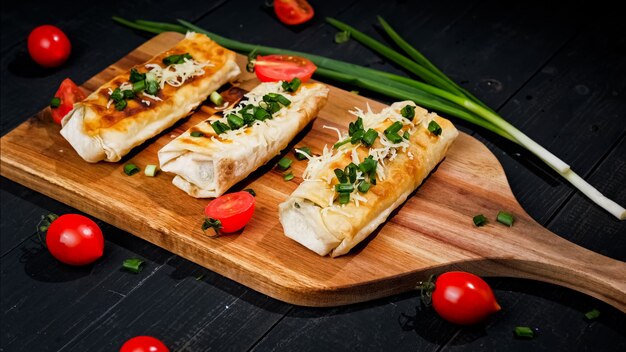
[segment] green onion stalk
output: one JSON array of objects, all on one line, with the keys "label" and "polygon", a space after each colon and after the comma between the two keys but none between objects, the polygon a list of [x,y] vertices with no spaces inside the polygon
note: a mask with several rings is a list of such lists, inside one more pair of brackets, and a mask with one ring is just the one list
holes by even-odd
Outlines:
[{"label": "green onion stalk", "polygon": [[232,50],[245,54],[255,52],[260,55],[279,54],[305,57],[313,62],[318,68],[315,73],[316,77],[320,77],[366,89],[395,99],[410,100],[421,106],[459,118],[484,128],[526,148],[538,157],[598,205],[621,220],[626,219],[626,209],[603,195],[596,189],[569,168],[570,166],[524,134],[500,116],[477,98],[450,79],[422,54],[401,37],[383,18],[377,17],[386,34],[409,56],[404,55],[350,26],[330,17],[326,20],[341,31],[347,32],[354,39],[421,78],[424,82],[394,74],[316,55],[289,50],[245,43],[220,36],[183,20],[178,20],[179,24],[166,23],[141,20],[130,21],[119,17],[113,17],[114,21],[134,29],[156,34],[169,31],[184,33],[191,31],[205,34],[220,45]]}]

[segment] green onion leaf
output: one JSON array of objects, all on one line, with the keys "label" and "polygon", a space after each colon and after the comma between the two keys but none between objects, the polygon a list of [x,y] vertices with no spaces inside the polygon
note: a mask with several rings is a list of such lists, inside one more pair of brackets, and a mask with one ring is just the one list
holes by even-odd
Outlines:
[{"label": "green onion leaf", "polygon": [[404,132],[402,136],[402,138],[405,138],[403,139],[409,140],[410,138],[410,132],[409,134],[408,130]]},{"label": "green onion leaf", "polygon": [[383,132],[386,134],[396,134],[400,131],[403,126],[402,122],[396,121]]},{"label": "green onion leaf", "polygon": [[135,274],[138,274],[142,270],[144,265],[144,261],[142,259],[136,258],[131,258],[123,261],[122,265],[123,269],[124,269],[131,272]]},{"label": "green onion leaf", "polygon": [[156,80],[146,80],[146,85],[145,89],[147,94],[151,95],[156,96],[159,90],[160,89],[159,84]]},{"label": "green onion leaf", "polygon": [[402,137],[396,133],[385,133],[385,137],[390,141],[395,144],[402,142]]},{"label": "green onion leaf", "polygon": [[210,95],[210,101],[217,106],[222,106],[224,103],[223,97],[217,91],[213,91]]},{"label": "green onion leaf", "polygon": [[364,193],[368,192],[371,186],[371,184],[365,181],[361,181],[358,186],[357,188],[359,192]]},{"label": "green onion leaf", "polygon": [[362,138],[361,141],[368,147],[372,146],[375,141],[378,137],[378,132],[375,130],[370,128],[365,133]]},{"label": "green onion leaf", "polygon": [[586,320],[591,321],[597,319],[600,315],[600,311],[596,309],[594,309],[586,313],[585,314],[584,316]]},{"label": "green onion leaf", "polygon": [[401,115],[406,118],[412,121],[415,115],[415,106],[410,105],[406,104],[401,110]]},{"label": "green onion leaf", "polygon": [[361,162],[358,166],[360,171],[361,171],[365,174],[369,174],[373,171],[375,172],[377,165],[377,161],[373,159],[374,158],[370,155]]},{"label": "green onion leaf", "polygon": [[189,60],[193,59],[191,55],[188,53],[184,53],[186,54],[178,55],[173,55],[166,57],[162,60],[165,65],[181,64],[185,62],[185,58]]},{"label": "green onion leaf", "polygon": [[350,199],[350,193],[346,192],[341,192],[343,193],[339,193],[338,202],[341,204],[348,204]]},{"label": "green onion leaf", "polygon": [[139,73],[136,68],[131,68],[130,75],[129,79],[131,83],[134,83],[145,80],[146,76],[145,73]]},{"label": "green onion leaf", "polygon": [[348,178],[344,171],[338,168],[334,170],[335,175],[341,184],[342,183],[346,183],[348,182]]},{"label": "green onion leaf", "polygon": [[530,339],[534,338],[534,330],[529,327],[521,326],[517,326],[519,327],[515,327],[514,332],[515,336],[519,338],[525,338]]},{"label": "green onion leaf", "polygon": [[284,157],[278,162],[277,166],[280,170],[284,171],[288,169],[291,165],[293,161],[293,160],[290,159],[286,157]]},{"label": "green onion leaf", "polygon": [[244,120],[240,117],[234,114],[228,114],[227,117],[226,116],[228,124],[232,130],[235,130],[241,128],[244,124]]},{"label": "green onion leaf", "polygon": [[157,171],[157,165],[152,164],[148,164],[145,168],[144,173],[146,176],[153,177],[156,175]]},{"label": "green onion leaf", "polygon": [[215,233],[215,236],[209,236],[212,237],[219,236],[219,231],[222,227],[221,221],[216,219],[210,218],[205,218],[201,228],[206,235],[206,230],[210,228],[214,229]]},{"label": "green onion leaf", "polygon": [[358,166],[352,162],[346,166],[344,170],[344,174],[347,175],[349,182],[352,183],[352,184],[356,182]]},{"label": "green onion leaf", "polygon": [[354,191],[354,187],[353,184],[349,183],[341,183],[335,185],[335,190],[339,193],[350,193]]},{"label": "green onion leaf", "polygon": [[484,215],[480,214],[473,217],[473,223],[478,227],[483,226],[487,223],[487,219]]},{"label": "green onion leaf", "polygon": [[124,173],[129,176],[130,176],[140,171],[140,170],[135,164],[129,163],[124,165]]},{"label": "green onion leaf", "polygon": [[284,177],[283,177],[285,181],[289,181],[293,179],[294,177],[293,173],[290,170],[290,172],[284,175]]},{"label": "green onion leaf", "polygon": [[60,98],[56,97],[55,97],[51,99],[50,103],[50,107],[53,108],[58,108],[60,106],[61,102]]},{"label": "green onion leaf", "polygon": [[253,196],[256,197],[256,192],[251,188],[246,188],[248,189],[244,189],[244,191],[249,193]]},{"label": "green onion leaf", "polygon": [[298,160],[302,160],[309,159],[304,155],[312,156],[312,153],[310,148],[308,147],[302,147],[294,149],[295,158]]},{"label": "green onion leaf", "polygon": [[283,81],[281,85],[283,89],[284,90],[288,92],[296,92],[300,85],[301,85],[301,81],[298,77],[294,77],[291,82]]},{"label": "green onion leaf", "polygon": [[116,102],[115,103],[115,108],[119,111],[121,111],[125,109],[127,105],[127,104],[126,100],[123,99]]},{"label": "green onion leaf", "polygon": [[503,211],[499,211],[497,215],[497,221],[510,227],[512,226],[514,222],[514,218],[513,215],[507,212]]},{"label": "green onion leaf", "polygon": [[212,128],[214,129],[215,133],[219,135],[220,134],[224,133],[225,131],[230,129],[228,125],[223,123],[220,121],[215,121],[211,123]]},{"label": "green onion leaf", "polygon": [[362,129],[357,131],[351,136],[350,140],[351,144],[355,144],[359,143],[362,139],[363,137],[365,132]]},{"label": "green onion leaf", "polygon": [[429,122],[428,129],[429,131],[434,134],[438,136],[441,135],[442,131],[442,129],[438,123],[436,121],[432,120]]},{"label": "green onion leaf", "polygon": [[203,132],[199,131],[192,131],[190,134],[191,137],[203,137],[205,136]]},{"label": "green onion leaf", "polygon": [[335,149],[339,148],[339,147],[348,143],[351,141],[351,138],[348,138],[342,141],[340,141],[334,144],[333,147]]},{"label": "green onion leaf", "polygon": [[[270,113],[264,109],[262,108],[256,108],[254,111],[254,116],[253,114],[254,119],[261,121],[263,121],[267,119],[271,119],[272,117]],[[277,105],[279,104],[274,103]]]},{"label": "green onion leaf", "polygon": [[146,82],[145,80],[141,80],[139,81],[135,82],[134,81],[132,90],[134,93],[138,93],[146,89]]},{"label": "green onion leaf", "polygon": [[120,88],[116,88],[111,94],[110,97],[113,101],[117,102],[124,99],[123,94]]},{"label": "green onion leaf", "polygon": [[276,99],[276,101],[284,106],[289,106],[291,103],[291,101],[282,95],[278,95]]},{"label": "green onion leaf", "polygon": [[347,42],[350,38],[350,32],[346,31],[336,32],[334,39],[335,43],[340,44]]},{"label": "green onion leaf", "polygon": [[133,99],[135,96],[135,94],[133,90],[131,89],[126,89],[128,90],[123,90],[122,92],[125,99]]}]

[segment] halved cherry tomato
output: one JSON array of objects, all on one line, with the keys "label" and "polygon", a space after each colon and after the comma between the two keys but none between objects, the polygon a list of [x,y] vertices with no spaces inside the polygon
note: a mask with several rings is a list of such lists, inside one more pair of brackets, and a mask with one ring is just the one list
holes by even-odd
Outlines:
[{"label": "halved cherry tomato", "polygon": [[476,324],[502,308],[499,305],[496,301],[492,290],[486,282],[480,277],[470,273],[464,272],[448,272],[438,276],[435,282],[435,287],[432,293],[432,305],[436,312],[444,319],[455,324],[464,325]]},{"label": "halved cherry tomato", "polygon": [[97,224],[92,220],[80,214],[64,214],[55,219],[54,216],[46,232],[46,244],[50,253],[58,260],[66,264],[73,265],[84,265],[92,263],[101,257],[104,251],[104,238],[101,230]]},{"label": "halved cherry tomato", "polygon": [[283,80],[290,81],[297,76],[303,83],[310,79],[317,67],[309,60],[302,57],[286,55],[268,55],[266,56],[257,56],[255,63],[255,71],[256,75],[260,81],[265,82],[279,81]]},{"label": "halved cherry tomato", "polygon": [[28,51],[32,59],[41,66],[48,67],[55,67],[60,65],[68,59],[71,51],[71,45],[69,40],[63,31],[56,26],[48,25],[43,25],[35,28],[29,35],[27,41]]},{"label": "halved cherry tomato", "polygon": [[274,11],[281,22],[288,25],[295,25],[303,23],[311,19],[314,15],[314,11],[311,5],[305,0],[274,0]]},{"label": "halved cherry tomato", "polygon": [[121,347],[120,352],[170,352],[169,348],[160,340],[151,336],[136,336],[126,341]]},{"label": "halved cherry tomato", "polygon": [[223,195],[215,199],[208,204],[205,209],[205,215],[209,218],[221,221],[221,228],[218,230],[224,233],[231,233],[242,229],[250,220],[254,212],[255,206],[255,197],[248,192],[243,191]]},{"label": "halved cherry tomato", "polygon": [[61,101],[59,106],[55,108],[51,108],[52,117],[55,123],[61,124],[62,119],[67,115],[67,113],[73,109],[73,104],[80,101],[84,100],[86,97],[85,93],[70,79],[66,77],[62,82],[54,96],[60,99]]}]

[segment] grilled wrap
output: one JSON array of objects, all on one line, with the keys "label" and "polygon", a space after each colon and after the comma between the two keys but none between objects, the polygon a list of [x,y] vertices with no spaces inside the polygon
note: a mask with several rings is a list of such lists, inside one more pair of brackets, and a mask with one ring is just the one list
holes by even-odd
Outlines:
[{"label": "grilled wrap", "polygon": [[[160,168],[164,171],[176,174],[173,184],[195,198],[217,197],[221,195],[256,169],[280,153],[303,128],[316,117],[319,111],[326,103],[329,89],[321,83],[309,83],[301,85],[295,92],[286,92],[282,87],[282,82],[262,83],[244,96],[243,100],[235,108],[225,110],[222,116],[214,116],[194,126],[163,147],[158,153]],[[273,113],[271,118],[257,108],[262,106],[270,110],[263,98],[277,93],[290,101],[288,105]],[[230,128],[228,119],[231,114],[243,119],[244,114],[256,112],[265,115],[264,119],[247,120],[247,124],[239,128]],[[226,126],[226,131],[220,130]]]},{"label": "grilled wrap", "polygon": [[[116,89],[131,90],[136,86],[131,81],[130,70],[114,78],[100,87],[81,102],[75,104],[73,109],[62,121],[61,135],[66,139],[83,159],[89,162],[107,161],[112,162],[118,161],[132,149],[171,126],[180,119],[185,117],[215,90],[239,74],[240,70],[235,61],[236,54],[220,46],[203,34],[188,33],[185,38],[169,50],[154,57],[146,63],[134,67],[140,75],[150,71],[149,76],[160,85],[157,94],[149,94],[144,90],[137,90],[134,98],[124,99],[127,105],[122,109],[118,109],[113,98]],[[178,63],[169,64],[162,62],[166,57],[188,54],[192,57],[183,59]]]},{"label": "grilled wrap", "polygon": [[[404,202],[443,158],[458,132],[451,122],[417,106],[411,101],[396,103],[376,114],[369,110],[365,112],[357,109],[354,113],[362,120],[363,130],[373,129],[378,136],[369,148],[364,142],[346,143],[335,149],[326,147],[322,155],[311,158],[303,176],[304,180],[285,202],[279,204],[279,216],[286,235],[323,257],[328,254],[336,257],[347,253],[385,221],[391,212]],[[400,143],[393,143],[386,135],[385,131],[397,122],[403,126],[395,134],[402,137]],[[349,194],[350,198],[341,204],[341,195],[337,189],[339,183],[348,188],[347,184],[353,184],[354,188]],[[340,181],[341,174],[347,175],[351,163],[358,166],[354,179]],[[415,113],[411,121],[402,115],[402,109],[407,106],[413,107]],[[362,193],[358,186],[363,182],[369,184],[369,189]],[[340,133],[340,141],[352,136]],[[371,159],[369,168],[359,164],[367,164],[366,158]],[[441,134],[437,135],[436,125],[441,128]],[[429,124],[434,132],[429,131]],[[339,170],[339,175],[334,170]]]}]

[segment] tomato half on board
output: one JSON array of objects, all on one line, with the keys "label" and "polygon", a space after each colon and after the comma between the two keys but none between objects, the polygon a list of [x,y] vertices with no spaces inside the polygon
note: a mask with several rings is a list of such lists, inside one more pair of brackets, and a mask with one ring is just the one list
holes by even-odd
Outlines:
[{"label": "tomato half on board", "polygon": [[268,55],[266,56],[257,56],[255,63],[255,73],[259,80],[263,82],[286,81],[290,81],[297,77],[304,83],[309,80],[317,68],[310,60],[302,57],[287,55]]},{"label": "tomato half on board", "polygon": [[[205,214],[208,219],[204,222],[213,224],[207,227],[213,227],[217,231],[225,233],[230,233],[235,232],[243,228],[250,220],[254,212],[255,206],[255,197],[248,192],[244,191],[240,191],[223,195],[215,199],[208,204],[205,209]],[[215,222],[216,219],[219,223]]]},{"label": "tomato half on board", "polygon": [[59,98],[60,100],[57,107],[53,107],[58,104],[51,105],[51,110],[53,121],[60,125],[62,120],[73,108],[73,104],[83,100],[86,98],[85,94],[71,79],[67,78],[63,80],[54,96],[55,98]]},{"label": "tomato half on board", "polygon": [[314,11],[311,5],[305,0],[274,0],[274,11],[281,22],[288,25],[296,25],[309,21],[314,15]]}]

